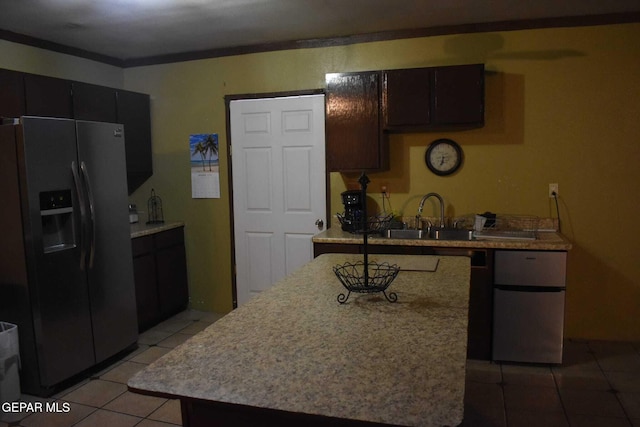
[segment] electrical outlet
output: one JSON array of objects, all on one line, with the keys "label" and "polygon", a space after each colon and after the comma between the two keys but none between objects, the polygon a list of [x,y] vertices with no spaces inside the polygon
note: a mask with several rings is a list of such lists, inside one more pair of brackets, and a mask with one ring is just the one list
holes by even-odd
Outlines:
[{"label": "electrical outlet", "polygon": [[387,192],[387,187],[386,185],[382,185],[381,188],[381,193],[385,194],[386,196]]},{"label": "electrical outlet", "polygon": [[558,183],[550,183],[549,186],[549,190],[548,192],[549,198],[554,198],[554,194],[555,192],[555,197],[559,196],[558,187]]}]

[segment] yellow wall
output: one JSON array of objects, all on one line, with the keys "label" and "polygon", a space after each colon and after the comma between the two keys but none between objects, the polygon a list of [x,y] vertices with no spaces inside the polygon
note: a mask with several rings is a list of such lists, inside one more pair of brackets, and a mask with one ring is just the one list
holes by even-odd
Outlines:
[{"label": "yellow wall", "polygon": [[[155,174],[130,200],[144,207],[152,187],[163,198],[165,218],[185,220],[192,307],[226,313],[231,309],[231,268],[225,110],[224,95],[233,94],[290,91],[324,87],[324,73],[334,72],[458,64],[482,62],[486,64],[486,126],[481,129],[458,132],[393,135],[391,139],[391,171],[371,175],[370,191],[377,192],[383,184],[388,186],[394,208],[414,215],[419,195],[435,190],[445,198],[448,216],[485,211],[555,216],[555,208],[547,196],[548,183],[559,182],[562,229],[575,245],[569,255],[566,324],[566,335],[575,338],[640,340],[640,269],[634,249],[640,232],[640,223],[636,218],[639,203],[640,161],[640,43],[640,24],[442,36],[315,49],[264,53],[135,68],[124,70],[124,88],[151,94]],[[191,200],[188,135],[207,132],[218,132],[221,143],[221,199]],[[459,141],[465,153],[465,164],[458,174],[443,179],[428,172],[423,160],[427,144],[441,136]],[[340,212],[339,194],[353,181],[353,177],[331,174],[331,213]]]}]

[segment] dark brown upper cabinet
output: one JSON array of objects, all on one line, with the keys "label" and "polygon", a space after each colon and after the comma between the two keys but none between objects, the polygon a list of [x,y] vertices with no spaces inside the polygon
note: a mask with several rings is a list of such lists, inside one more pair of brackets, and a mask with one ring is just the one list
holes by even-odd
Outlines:
[{"label": "dark brown upper cabinet", "polygon": [[452,125],[459,126],[480,127],[484,126],[484,64],[478,64],[433,68],[433,95],[432,100],[433,112],[432,121],[433,125]]},{"label": "dark brown upper cabinet", "polygon": [[117,90],[116,99],[117,123],[123,124],[125,132],[128,187],[130,194],[149,178],[153,174],[152,159],[150,101],[150,95],[122,90]]},{"label": "dark brown upper cabinet", "polygon": [[25,115],[64,118],[124,124],[125,134],[125,146],[127,161],[127,174],[129,195],[153,174],[152,159],[150,113],[150,99],[149,95],[81,82],[0,69],[0,117],[16,118]]},{"label": "dark brown upper cabinet", "polygon": [[0,117],[14,118],[22,116],[25,114],[24,84],[23,74],[15,71],[0,69]]},{"label": "dark brown upper cabinet", "polygon": [[117,123],[116,98],[116,90],[112,88],[80,82],[73,82],[72,86],[74,119],[114,123]]},{"label": "dark brown upper cabinet", "polygon": [[408,132],[438,130],[451,130],[484,126],[484,64],[469,65],[424,68],[391,70],[383,71],[383,83],[382,106],[384,130],[394,132]]},{"label": "dark brown upper cabinet", "polygon": [[425,126],[431,123],[431,110],[430,106],[431,92],[431,71],[427,68],[417,68],[415,69],[407,69],[389,70],[383,72],[383,113],[385,129],[403,129],[408,127]]},{"label": "dark brown upper cabinet", "polygon": [[73,118],[72,97],[72,85],[70,81],[51,77],[31,74],[24,74],[25,100],[25,109],[26,115],[65,118]]},{"label": "dark brown upper cabinet", "polygon": [[381,73],[377,71],[363,72],[332,74],[326,74],[326,145],[327,167],[329,171],[372,171],[388,169],[388,146],[386,138],[381,129],[380,115]]}]

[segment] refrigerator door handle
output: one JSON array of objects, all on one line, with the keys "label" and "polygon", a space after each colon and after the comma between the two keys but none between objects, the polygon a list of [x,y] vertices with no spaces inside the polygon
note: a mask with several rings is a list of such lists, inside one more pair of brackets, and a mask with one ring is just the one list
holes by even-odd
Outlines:
[{"label": "refrigerator door handle", "polygon": [[544,293],[557,292],[562,292],[566,290],[566,288],[562,286],[542,286],[520,285],[494,285],[494,289],[498,290],[514,292]]},{"label": "refrigerator door handle", "polygon": [[71,166],[73,181],[79,205],[80,215],[80,226],[81,230],[79,239],[81,252],[80,257],[80,269],[85,270],[87,252],[86,241],[86,204],[83,191],[81,189],[81,184],[76,161],[72,161]]},{"label": "refrigerator door handle", "polygon": [[80,166],[82,172],[86,190],[89,209],[89,217],[91,233],[90,235],[89,254],[89,268],[93,268],[93,265],[95,253],[95,225],[95,211],[94,200],[91,186],[87,169],[86,163],[83,161]]}]

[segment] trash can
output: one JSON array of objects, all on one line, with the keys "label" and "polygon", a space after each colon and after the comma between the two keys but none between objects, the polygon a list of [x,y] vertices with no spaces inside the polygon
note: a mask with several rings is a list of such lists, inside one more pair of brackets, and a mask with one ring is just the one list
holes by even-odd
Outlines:
[{"label": "trash can", "polygon": [[11,402],[20,399],[20,391],[19,368],[20,363],[19,352],[18,329],[17,325],[0,321],[0,402]]}]

